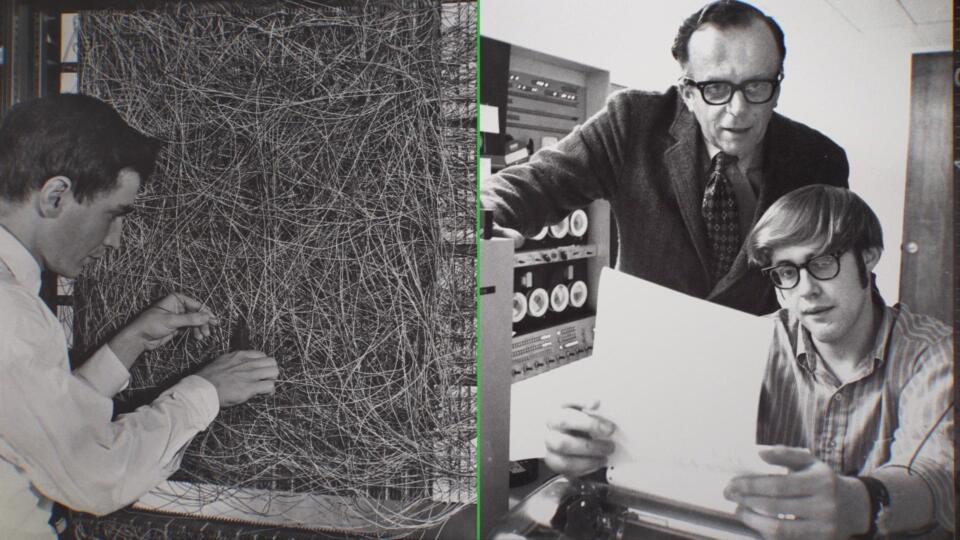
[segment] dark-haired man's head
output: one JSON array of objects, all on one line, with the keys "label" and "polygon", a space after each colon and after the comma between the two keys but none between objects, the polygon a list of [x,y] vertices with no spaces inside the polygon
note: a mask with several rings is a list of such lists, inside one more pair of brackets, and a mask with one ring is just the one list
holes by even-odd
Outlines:
[{"label": "dark-haired man's head", "polygon": [[786,51],[785,41],[783,31],[775,20],[753,6],[736,0],[719,0],[708,4],[685,19],[679,28],[671,48],[672,56],[683,66],[689,61],[689,42],[693,33],[708,24],[722,30],[733,27],[745,28],[756,22],[761,23],[768,28],[776,46],[779,58],[779,68],[782,72]]},{"label": "dark-haired man's head", "polygon": [[123,216],[131,211],[141,182],[153,171],[161,143],[129,126],[112,107],[94,97],[79,95],[57,95],[24,102],[12,108],[0,123],[0,222],[23,243],[43,268],[68,277],[75,277],[85,264],[103,255],[108,248],[119,246]]},{"label": "dark-haired man's head", "polygon": [[823,185],[811,185],[791,192],[778,199],[761,217],[747,238],[747,253],[750,263],[761,267],[774,283],[781,306],[788,309],[818,341],[829,342],[845,337],[857,324],[864,324],[864,314],[869,313],[872,300],[871,276],[883,249],[882,230],[877,216],[860,197],[847,189]]},{"label": "dark-haired man's head", "polygon": [[760,146],[779,96],[785,50],[783,33],[777,23],[749,4],[732,0],[721,0],[709,4],[686,19],[680,27],[674,41],[672,52],[682,71],[679,87],[685,104],[697,119],[704,139],[711,151],[719,150],[744,160],[751,160]]},{"label": "dark-haired man's head", "polygon": [[158,141],[141,133],[127,124],[111,106],[96,98],[83,95],[64,94],[35,99],[18,104],[7,113],[0,125],[0,198],[9,201],[22,201],[33,191],[37,191],[47,179],[59,176],[68,177],[72,182],[72,190],[78,201],[116,187],[120,171],[126,168],[132,169],[145,179],[152,173],[160,145]]}]

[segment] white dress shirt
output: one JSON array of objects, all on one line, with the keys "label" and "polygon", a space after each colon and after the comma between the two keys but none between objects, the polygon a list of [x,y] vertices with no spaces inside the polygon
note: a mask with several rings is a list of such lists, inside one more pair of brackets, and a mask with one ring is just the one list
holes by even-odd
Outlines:
[{"label": "white dress shirt", "polygon": [[56,533],[48,523],[53,499],[75,510],[99,514],[109,513],[131,503],[171,475],[179,466],[183,450],[195,434],[205,429],[220,410],[215,387],[199,376],[188,376],[160,396],[156,401],[112,421],[112,396],[125,387],[130,375],[109,347],[104,345],[82,367],[70,373],[65,335],[59,321],[38,296],[41,268],[26,248],[5,229],[0,226],[0,539],[56,538]]}]

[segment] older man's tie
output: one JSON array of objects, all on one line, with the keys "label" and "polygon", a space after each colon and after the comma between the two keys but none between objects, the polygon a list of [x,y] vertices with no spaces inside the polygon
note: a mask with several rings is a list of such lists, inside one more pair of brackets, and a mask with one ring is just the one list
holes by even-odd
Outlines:
[{"label": "older man's tie", "polygon": [[706,227],[711,253],[711,267],[714,283],[727,273],[740,248],[740,231],[738,209],[732,187],[724,171],[730,165],[737,161],[736,157],[720,152],[712,159],[710,175],[704,194],[702,205],[702,214]]}]

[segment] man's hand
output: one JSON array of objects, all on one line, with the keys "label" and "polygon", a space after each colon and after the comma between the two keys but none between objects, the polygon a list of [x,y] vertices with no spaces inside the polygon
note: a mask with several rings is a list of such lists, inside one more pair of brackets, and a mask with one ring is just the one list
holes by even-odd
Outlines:
[{"label": "man's hand", "polygon": [[562,406],[546,423],[549,430],[545,443],[546,451],[545,463],[554,471],[569,476],[581,476],[604,466],[608,456],[614,452],[614,443],[607,439],[617,428],[612,422],[592,412],[599,406],[599,401],[580,403],[569,403]]},{"label": "man's hand", "polygon": [[210,335],[210,326],[217,326],[220,322],[209,310],[196,300],[180,293],[173,293],[152,305],[116,334],[109,342],[110,348],[128,369],[138,356],[147,350],[153,350],[173,339],[183,328],[192,328],[193,337],[201,340]]},{"label": "man's hand", "polygon": [[275,387],[275,381],[279,374],[276,360],[258,351],[237,351],[222,355],[214,361],[195,374],[210,382],[217,390],[220,406],[227,407],[242,403],[259,394],[273,394]]},{"label": "man's hand", "polygon": [[500,238],[508,238],[514,240],[514,248],[517,249],[523,245],[525,239],[521,233],[514,229],[503,227],[495,223],[494,222],[492,230],[492,236]]},{"label": "man's hand", "polygon": [[778,446],[760,452],[760,457],[769,463],[788,467],[790,471],[787,475],[743,476],[732,479],[723,493],[726,498],[738,504],[737,515],[746,525],[759,532],[765,539],[840,539],[866,532],[868,528],[869,501],[865,489],[858,479],[836,475],[826,463],[817,459],[805,449]]}]

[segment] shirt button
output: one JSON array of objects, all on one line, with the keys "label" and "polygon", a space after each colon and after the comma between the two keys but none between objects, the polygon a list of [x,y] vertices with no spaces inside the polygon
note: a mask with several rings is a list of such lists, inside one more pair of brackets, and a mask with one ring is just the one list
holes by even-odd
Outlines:
[{"label": "shirt button", "polygon": [[838,393],[834,396],[835,401],[842,401],[843,397],[842,394]]},{"label": "shirt button", "polygon": [[832,449],[836,447],[836,442],[832,440],[828,442],[828,448]]}]

